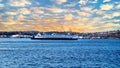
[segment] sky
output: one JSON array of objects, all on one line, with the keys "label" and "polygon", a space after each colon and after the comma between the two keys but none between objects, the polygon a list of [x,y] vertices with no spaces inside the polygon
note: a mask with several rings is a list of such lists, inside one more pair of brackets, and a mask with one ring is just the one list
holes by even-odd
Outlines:
[{"label": "sky", "polygon": [[65,31],[78,32],[98,32],[115,30],[119,30],[120,28],[120,0],[0,0],[0,31],[39,31],[43,32],[52,31],[57,31],[61,32]]}]

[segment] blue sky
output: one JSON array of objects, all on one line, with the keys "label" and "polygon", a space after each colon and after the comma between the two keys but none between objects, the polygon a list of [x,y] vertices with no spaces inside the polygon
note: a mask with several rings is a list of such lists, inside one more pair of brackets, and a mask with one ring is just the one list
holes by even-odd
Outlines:
[{"label": "blue sky", "polygon": [[83,32],[98,32],[105,31],[116,30],[120,29],[120,0],[0,0],[0,31],[64,31]]}]

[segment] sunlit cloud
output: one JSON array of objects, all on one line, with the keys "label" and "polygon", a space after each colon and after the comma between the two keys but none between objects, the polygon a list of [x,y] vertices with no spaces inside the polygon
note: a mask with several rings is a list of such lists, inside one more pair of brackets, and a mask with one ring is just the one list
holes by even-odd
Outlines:
[{"label": "sunlit cloud", "polygon": [[92,10],[92,8],[90,7],[85,7],[81,8],[82,11],[87,12],[91,12]]},{"label": "sunlit cloud", "polygon": [[50,0],[57,3],[58,4],[62,4],[68,1],[66,0]]},{"label": "sunlit cloud", "polygon": [[105,12],[101,10],[94,10],[93,12],[98,15],[102,15],[106,13]]},{"label": "sunlit cloud", "polygon": [[21,14],[30,14],[32,12],[28,10],[30,9],[24,8],[22,8],[17,11]]},{"label": "sunlit cloud", "polygon": [[50,11],[54,13],[60,13],[65,11],[65,10],[58,8],[47,8],[46,10]]},{"label": "sunlit cloud", "polygon": [[2,24],[8,25],[12,25],[17,23],[14,21],[10,21],[9,22],[5,22]]},{"label": "sunlit cloud", "polygon": [[73,15],[72,14],[68,14],[66,15],[65,16],[65,20],[69,21],[73,19]]},{"label": "sunlit cloud", "polygon": [[120,24],[108,23],[107,24],[103,24],[103,27],[115,27],[120,26]]},{"label": "sunlit cloud", "polygon": [[81,0],[78,2],[82,5],[86,5],[88,1],[89,0]]},{"label": "sunlit cloud", "polygon": [[26,16],[25,16],[21,14],[22,15],[18,15],[17,18],[18,21],[23,20],[25,20]]},{"label": "sunlit cloud", "polygon": [[104,4],[100,6],[101,10],[111,10],[114,6],[115,5],[109,4]]},{"label": "sunlit cloud", "polygon": [[7,13],[5,14],[12,15],[17,15],[17,13],[15,12],[9,11],[4,13]]},{"label": "sunlit cloud", "polygon": [[27,5],[31,5],[32,3],[28,0],[9,0],[9,3],[7,3],[11,6],[19,7],[23,7]]},{"label": "sunlit cloud", "polygon": [[91,17],[90,16],[92,15],[90,13],[84,12],[78,12],[79,16]]},{"label": "sunlit cloud", "polygon": [[113,17],[117,17],[120,16],[120,12],[114,12],[113,15]]},{"label": "sunlit cloud", "polygon": [[108,19],[109,19],[113,18],[111,14],[105,14],[104,16],[103,14],[103,18]]},{"label": "sunlit cloud", "polygon": [[120,13],[118,12],[115,12],[111,13],[107,13],[103,15],[102,14],[103,18],[111,19],[115,17],[119,17],[120,15]]},{"label": "sunlit cloud", "polygon": [[28,10],[32,11],[30,12],[33,13],[43,14],[45,12],[43,10],[37,7],[33,7]]},{"label": "sunlit cloud", "polygon": [[110,2],[112,0],[103,0],[103,2]]}]

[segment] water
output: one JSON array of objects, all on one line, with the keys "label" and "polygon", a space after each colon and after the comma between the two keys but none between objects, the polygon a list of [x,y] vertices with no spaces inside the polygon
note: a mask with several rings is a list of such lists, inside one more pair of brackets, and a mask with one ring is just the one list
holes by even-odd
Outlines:
[{"label": "water", "polygon": [[114,39],[89,39],[71,40],[35,40],[20,38],[22,39],[12,38],[1,38],[0,41],[0,68],[120,68],[120,40]]}]

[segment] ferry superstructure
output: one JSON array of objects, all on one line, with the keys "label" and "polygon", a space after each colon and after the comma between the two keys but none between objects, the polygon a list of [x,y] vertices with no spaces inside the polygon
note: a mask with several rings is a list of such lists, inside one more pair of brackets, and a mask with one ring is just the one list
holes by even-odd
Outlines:
[{"label": "ferry superstructure", "polygon": [[51,34],[45,34],[41,35],[39,32],[38,34],[32,37],[31,39],[42,40],[77,40],[79,38],[75,35],[73,35],[67,34],[68,35],[60,34],[53,33]]}]

